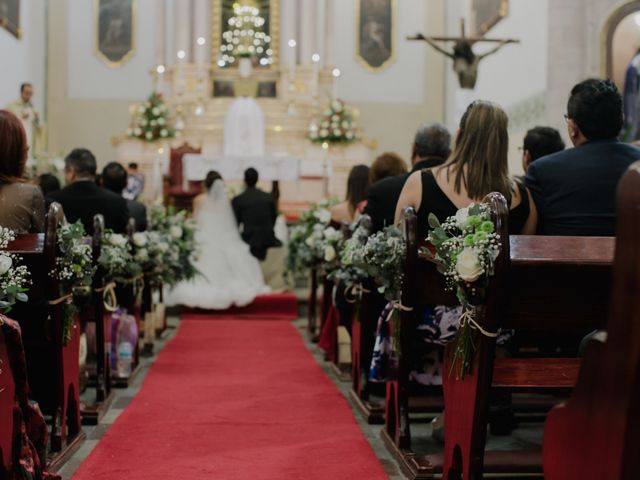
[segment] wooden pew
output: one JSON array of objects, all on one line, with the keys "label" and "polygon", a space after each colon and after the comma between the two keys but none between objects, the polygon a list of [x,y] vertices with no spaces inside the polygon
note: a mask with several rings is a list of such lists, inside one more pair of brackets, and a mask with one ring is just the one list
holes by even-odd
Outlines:
[{"label": "wooden pew", "polygon": [[[497,231],[502,233],[503,245],[486,301],[483,318],[477,320],[488,331],[495,331],[500,326],[533,333],[586,331],[602,325],[608,296],[613,243],[612,238],[506,236],[506,209],[493,199],[492,205],[496,214]],[[477,350],[472,372],[460,381],[449,375],[453,349],[451,344],[445,351],[444,382],[446,409],[444,456],[435,455],[419,458],[411,451],[411,441],[407,387],[410,361],[404,353],[409,351],[409,340],[415,327],[413,316],[409,312],[402,314],[400,339],[403,354],[399,359],[397,378],[387,383],[387,421],[383,436],[405,472],[412,478],[430,478],[444,467],[447,479],[480,478],[484,469],[486,432],[489,392],[493,383],[494,388],[522,391],[567,391],[571,386],[579,363],[574,359],[494,359],[495,341],[481,335],[476,340]],[[414,213],[410,210],[404,214],[408,241],[403,305],[432,304],[453,305],[457,303],[453,295],[444,290],[444,278],[431,263],[418,258],[418,243]],[[540,454],[524,455],[520,451],[511,456],[505,452],[486,452],[487,471],[541,475]]]},{"label": "wooden pew", "polygon": [[63,345],[63,302],[59,302],[71,292],[63,292],[59,281],[48,274],[53,270],[57,253],[57,228],[63,217],[62,209],[59,204],[53,202],[48,211],[45,234],[28,234],[18,236],[15,241],[10,243],[6,250],[20,255],[31,273],[32,284],[28,293],[30,301],[26,304],[16,305],[11,316],[20,322],[23,332],[29,377],[29,381],[34,399],[38,402],[44,414],[51,416],[51,450],[53,454],[48,469],[55,472],[80,446],[86,435],[80,428],[79,375],[79,324],[77,315],[70,341]]},{"label": "wooden pew", "polygon": [[0,315],[0,478],[4,478],[8,477],[12,462],[13,452],[12,444],[13,440],[13,416],[15,389],[15,384],[13,378],[13,374],[10,363],[8,351],[5,341],[2,325],[2,318]]},{"label": "wooden pew", "polygon": [[618,188],[617,232],[611,296],[605,341],[594,340],[588,344],[574,391],[568,401],[550,411],[545,425],[543,445],[544,476],[549,480],[631,480],[640,477],[640,372],[640,162],[633,165],[623,177]]},{"label": "wooden pew", "polygon": [[94,233],[92,239],[92,253],[93,265],[97,268],[93,279],[91,305],[89,312],[88,321],[95,323],[96,358],[96,399],[93,405],[83,404],[81,412],[83,424],[92,425],[97,425],[112,403],[114,396],[111,390],[111,354],[110,350],[111,338],[111,312],[105,308],[105,289],[107,285],[104,276],[104,271],[98,264],[104,232],[104,217],[100,213],[94,217]]},{"label": "wooden pew", "polygon": [[319,277],[318,268],[314,266],[310,268],[309,272],[310,278],[310,286],[307,309],[307,316],[308,324],[307,328],[309,337],[312,342],[317,342],[318,338],[317,313],[318,315],[318,283]]},{"label": "wooden pew", "polygon": [[[384,424],[384,403],[372,403],[371,395],[377,388],[384,397],[383,389],[385,385],[376,385],[369,382],[369,372],[374,346],[378,318],[386,302],[381,295],[376,292],[376,288],[372,280],[366,280],[363,285],[368,292],[363,293],[358,313],[354,316],[352,327],[352,336],[351,340],[352,356],[351,371],[352,387],[349,393],[361,413],[369,424]],[[360,221],[362,225],[370,231],[373,227],[369,215],[363,215]]]}]

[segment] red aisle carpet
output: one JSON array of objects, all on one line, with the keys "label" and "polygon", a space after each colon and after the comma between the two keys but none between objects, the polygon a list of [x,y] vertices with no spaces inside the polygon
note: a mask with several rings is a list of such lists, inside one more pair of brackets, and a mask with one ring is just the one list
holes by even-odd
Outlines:
[{"label": "red aisle carpet", "polygon": [[260,295],[250,304],[244,307],[233,307],[229,309],[217,311],[184,308],[182,312],[191,315],[203,315],[201,319],[210,318],[218,319],[221,317],[229,318],[231,316],[244,319],[276,320],[294,320],[298,317],[297,306],[297,299],[295,295],[291,293],[283,293],[279,294],[274,294]]},{"label": "red aisle carpet", "polygon": [[162,351],[148,375],[140,392],[104,436],[73,478],[77,480],[124,479],[190,479],[274,479],[333,479],[374,480],[387,478],[378,460],[360,431],[344,398],[315,362],[292,324],[283,321],[201,320],[192,316],[182,320],[177,337]]}]

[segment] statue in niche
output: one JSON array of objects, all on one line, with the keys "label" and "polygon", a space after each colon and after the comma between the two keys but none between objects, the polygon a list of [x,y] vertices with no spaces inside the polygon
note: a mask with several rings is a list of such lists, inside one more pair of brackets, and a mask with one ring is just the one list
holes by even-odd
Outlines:
[{"label": "statue in niche", "polygon": [[[478,73],[478,67],[481,60],[499,50],[505,45],[511,43],[519,43],[519,40],[513,39],[493,39],[481,37],[468,37],[465,35],[464,19],[461,20],[461,37],[426,37],[421,33],[406,38],[409,40],[421,40],[426,42],[439,52],[453,60],[453,68],[458,76],[460,87],[464,89],[474,89],[476,84]],[[473,50],[473,44],[480,42],[498,43],[496,46],[488,51],[478,55]],[[453,48],[450,50],[443,48],[439,43],[447,43],[453,41]]]}]

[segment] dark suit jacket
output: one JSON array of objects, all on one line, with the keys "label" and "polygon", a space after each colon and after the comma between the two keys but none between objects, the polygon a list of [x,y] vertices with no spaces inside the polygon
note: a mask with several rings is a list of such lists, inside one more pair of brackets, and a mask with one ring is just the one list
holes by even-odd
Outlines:
[{"label": "dark suit jacket", "polygon": [[394,224],[396,206],[404,185],[411,173],[418,171],[425,168],[431,168],[442,164],[444,159],[434,157],[422,160],[413,166],[411,172],[393,177],[388,177],[380,180],[370,187],[368,194],[366,206],[363,213],[369,215],[372,220],[373,232],[377,232],[387,226]]},{"label": "dark suit jacket", "polygon": [[251,252],[256,258],[263,260],[266,256],[266,252],[269,247],[280,246],[281,244],[274,235],[274,227],[277,216],[276,206],[274,198],[269,194],[261,190],[254,187],[250,187],[233,199],[232,204],[238,225],[242,227],[242,239],[250,246]]},{"label": "dark suit jacket", "polygon": [[78,181],[58,191],[52,193],[48,196],[49,200],[57,202],[62,205],[67,220],[72,223],[80,219],[84,226],[87,233],[91,235],[93,231],[93,217],[99,213],[104,216],[105,226],[117,233],[125,233],[129,217],[129,213],[125,199],[114,193],[100,187],[92,181]]},{"label": "dark suit jacket", "polygon": [[127,200],[126,201],[130,217],[134,218],[136,222],[136,231],[147,231],[147,215],[146,208],[144,204],[135,200]]},{"label": "dark suit jacket", "polygon": [[615,214],[616,192],[618,182],[629,165],[640,158],[640,149],[616,140],[592,141],[592,142],[538,159],[530,165],[525,180],[538,210],[538,233],[546,235],[593,236],[615,236]]}]

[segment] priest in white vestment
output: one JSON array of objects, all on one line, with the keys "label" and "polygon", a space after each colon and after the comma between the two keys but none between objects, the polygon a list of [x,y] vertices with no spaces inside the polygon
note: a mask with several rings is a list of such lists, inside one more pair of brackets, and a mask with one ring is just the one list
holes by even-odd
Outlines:
[{"label": "priest in white vestment", "polygon": [[20,98],[11,103],[7,106],[7,110],[11,112],[21,120],[27,137],[27,142],[29,146],[28,158],[34,158],[38,151],[42,147],[41,136],[43,129],[39,114],[32,103],[33,93],[33,86],[29,83],[25,83],[21,85]]}]

